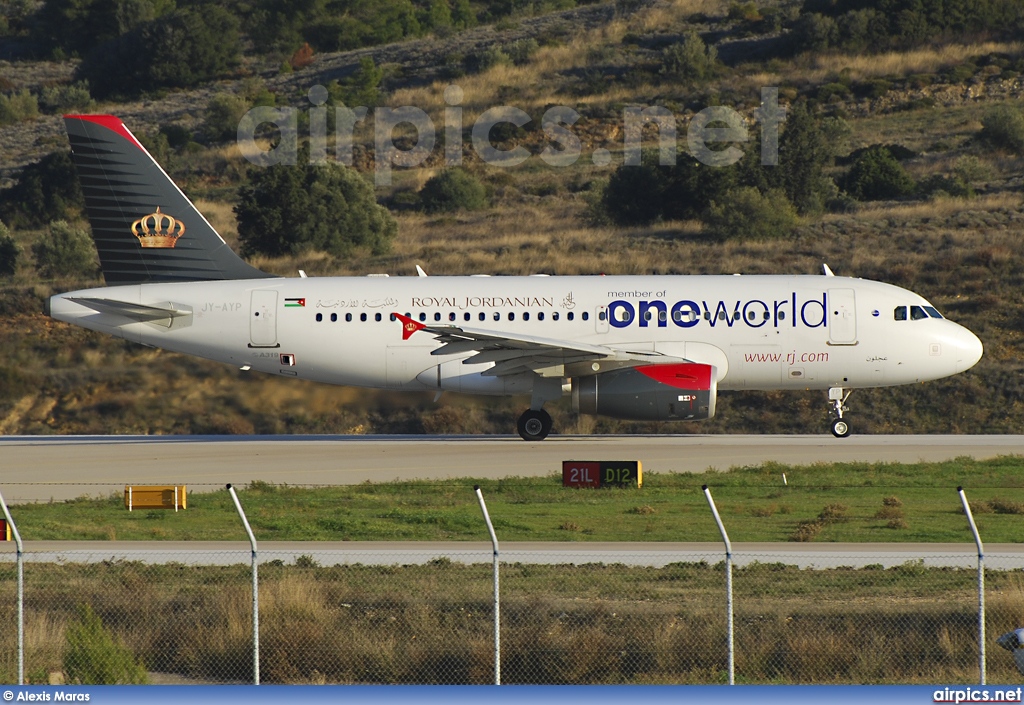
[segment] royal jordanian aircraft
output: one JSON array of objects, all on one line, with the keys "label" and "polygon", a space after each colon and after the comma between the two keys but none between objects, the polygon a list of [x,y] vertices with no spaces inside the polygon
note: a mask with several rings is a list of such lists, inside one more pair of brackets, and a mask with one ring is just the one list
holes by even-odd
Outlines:
[{"label": "royal jordanian aircraft", "polygon": [[850,390],[916,383],[957,374],[977,364],[984,350],[976,335],[944,317],[920,295],[885,283],[833,276],[826,266],[824,276],[629,276],[425,277],[361,277],[281,278],[256,270],[235,254],[118,118],[111,116],[65,116],[65,121],[107,287],[56,294],[47,303],[51,317],[139,343],[236,365],[243,369],[334,384],[398,390],[530,396],[531,404],[518,420],[518,431],[525,440],[544,440],[553,425],[543,405],[568,394],[578,412],[638,420],[697,420],[714,416],[718,390],[828,389],[832,434],[842,438],[851,432],[844,414]]}]

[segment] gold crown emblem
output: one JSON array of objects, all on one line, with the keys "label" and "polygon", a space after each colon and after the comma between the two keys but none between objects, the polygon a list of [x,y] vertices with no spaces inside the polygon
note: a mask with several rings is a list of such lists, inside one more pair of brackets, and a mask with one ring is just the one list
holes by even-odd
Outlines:
[{"label": "gold crown emblem", "polygon": [[159,205],[154,212],[134,221],[131,227],[132,232],[139,240],[142,248],[174,248],[177,241],[185,232],[185,224],[168,214],[161,213]]}]

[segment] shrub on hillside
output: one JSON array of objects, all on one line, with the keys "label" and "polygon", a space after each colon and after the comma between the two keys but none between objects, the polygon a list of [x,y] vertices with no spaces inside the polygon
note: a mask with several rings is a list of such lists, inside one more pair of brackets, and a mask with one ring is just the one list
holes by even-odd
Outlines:
[{"label": "shrub on hillside", "polygon": [[871,200],[900,199],[911,194],[917,189],[915,182],[887,148],[878,144],[862,152],[856,159],[845,179],[845,190],[855,198],[862,201]]},{"label": "shrub on hillside", "polygon": [[204,130],[208,138],[214,141],[228,141],[236,138],[239,123],[250,107],[244,98],[238,95],[229,93],[218,93],[211,98],[207,105],[204,123]]},{"label": "shrub on hillside", "polygon": [[65,221],[59,220],[50,223],[47,234],[34,244],[32,249],[36,262],[36,268],[42,277],[51,278],[93,276],[96,271],[97,255],[92,239],[86,230],[74,227]]},{"label": "shrub on hillside", "polygon": [[146,23],[119,37],[96,47],[79,66],[78,78],[88,80],[95,96],[129,95],[155,89],[189,87],[221,76],[238,64],[241,50],[238,20],[226,10],[216,4],[205,4],[179,9],[157,20]]},{"label": "shrub on hillside", "polygon": [[11,276],[15,274],[19,257],[21,253],[21,249],[16,241],[11,235],[6,225],[0,220],[0,276]]},{"label": "shrub on hillside", "polygon": [[38,99],[27,88],[7,95],[0,93],[0,125],[18,122],[34,118],[38,115]]},{"label": "shrub on hillside", "polygon": [[648,225],[662,218],[664,205],[664,193],[668,175],[667,168],[652,164],[643,164],[638,166],[621,166],[611,175],[603,192],[602,201],[605,213],[615,224],[625,226]]},{"label": "shrub on hillside", "polygon": [[316,250],[343,257],[359,247],[377,255],[387,252],[398,227],[390,213],[376,202],[372,184],[354,170],[337,163],[314,165],[301,157],[298,165],[279,165],[249,170],[250,183],[239,190],[240,201],[234,210],[238,218],[238,232],[244,255],[260,254],[278,256]]},{"label": "shrub on hillside", "polygon": [[421,190],[419,196],[424,209],[432,213],[462,210],[479,210],[487,206],[487,196],[485,187],[476,177],[460,168],[450,168],[428,180]]},{"label": "shrub on hillside", "polygon": [[1024,116],[1020,109],[1005,105],[992,108],[986,112],[982,119],[982,128],[979,137],[993,147],[1007,150],[1019,155],[1024,153]]},{"label": "shrub on hillside", "polygon": [[84,112],[93,108],[94,104],[87,82],[77,82],[69,84],[42,87],[38,101],[41,109],[48,113],[57,114],[63,114],[73,112]]},{"label": "shrub on hillside", "polygon": [[690,31],[681,42],[676,43],[662,50],[662,65],[660,70],[662,74],[683,82],[699,82],[713,77],[719,66],[717,55],[717,49],[713,46],[707,46],[701,37],[694,31]]},{"label": "shrub on hillside", "polygon": [[727,192],[721,201],[712,202],[705,219],[708,234],[718,239],[738,238],[760,240],[776,239],[789,236],[798,224],[798,217],[795,209],[786,197],[785,193],[778,189],[772,189],[763,194],[754,187],[740,187]]},{"label": "shrub on hillside", "polygon": [[0,192],[0,218],[14,227],[21,228],[41,227],[50,221],[73,218],[85,206],[76,171],[68,151],[58,151],[45,156],[38,162],[28,165],[21,170],[14,185]]}]

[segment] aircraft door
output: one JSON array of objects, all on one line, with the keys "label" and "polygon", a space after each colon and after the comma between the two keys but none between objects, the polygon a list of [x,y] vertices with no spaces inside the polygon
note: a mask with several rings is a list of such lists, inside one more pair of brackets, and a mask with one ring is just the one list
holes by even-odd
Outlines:
[{"label": "aircraft door", "polygon": [[857,334],[855,293],[854,289],[830,289],[828,293],[829,335],[829,342],[834,345],[853,345],[857,343]]},{"label": "aircraft door", "polygon": [[250,329],[250,347],[278,347],[276,319],[278,294],[277,290],[254,290],[251,294]]}]

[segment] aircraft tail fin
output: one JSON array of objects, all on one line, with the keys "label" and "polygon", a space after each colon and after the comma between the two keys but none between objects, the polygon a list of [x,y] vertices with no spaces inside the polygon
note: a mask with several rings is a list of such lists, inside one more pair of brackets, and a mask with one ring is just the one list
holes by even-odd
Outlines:
[{"label": "aircraft tail fin", "polygon": [[108,285],[165,282],[264,278],[272,276],[249,265],[232,250],[123,123],[113,115],[65,115],[64,119],[104,277]]}]

